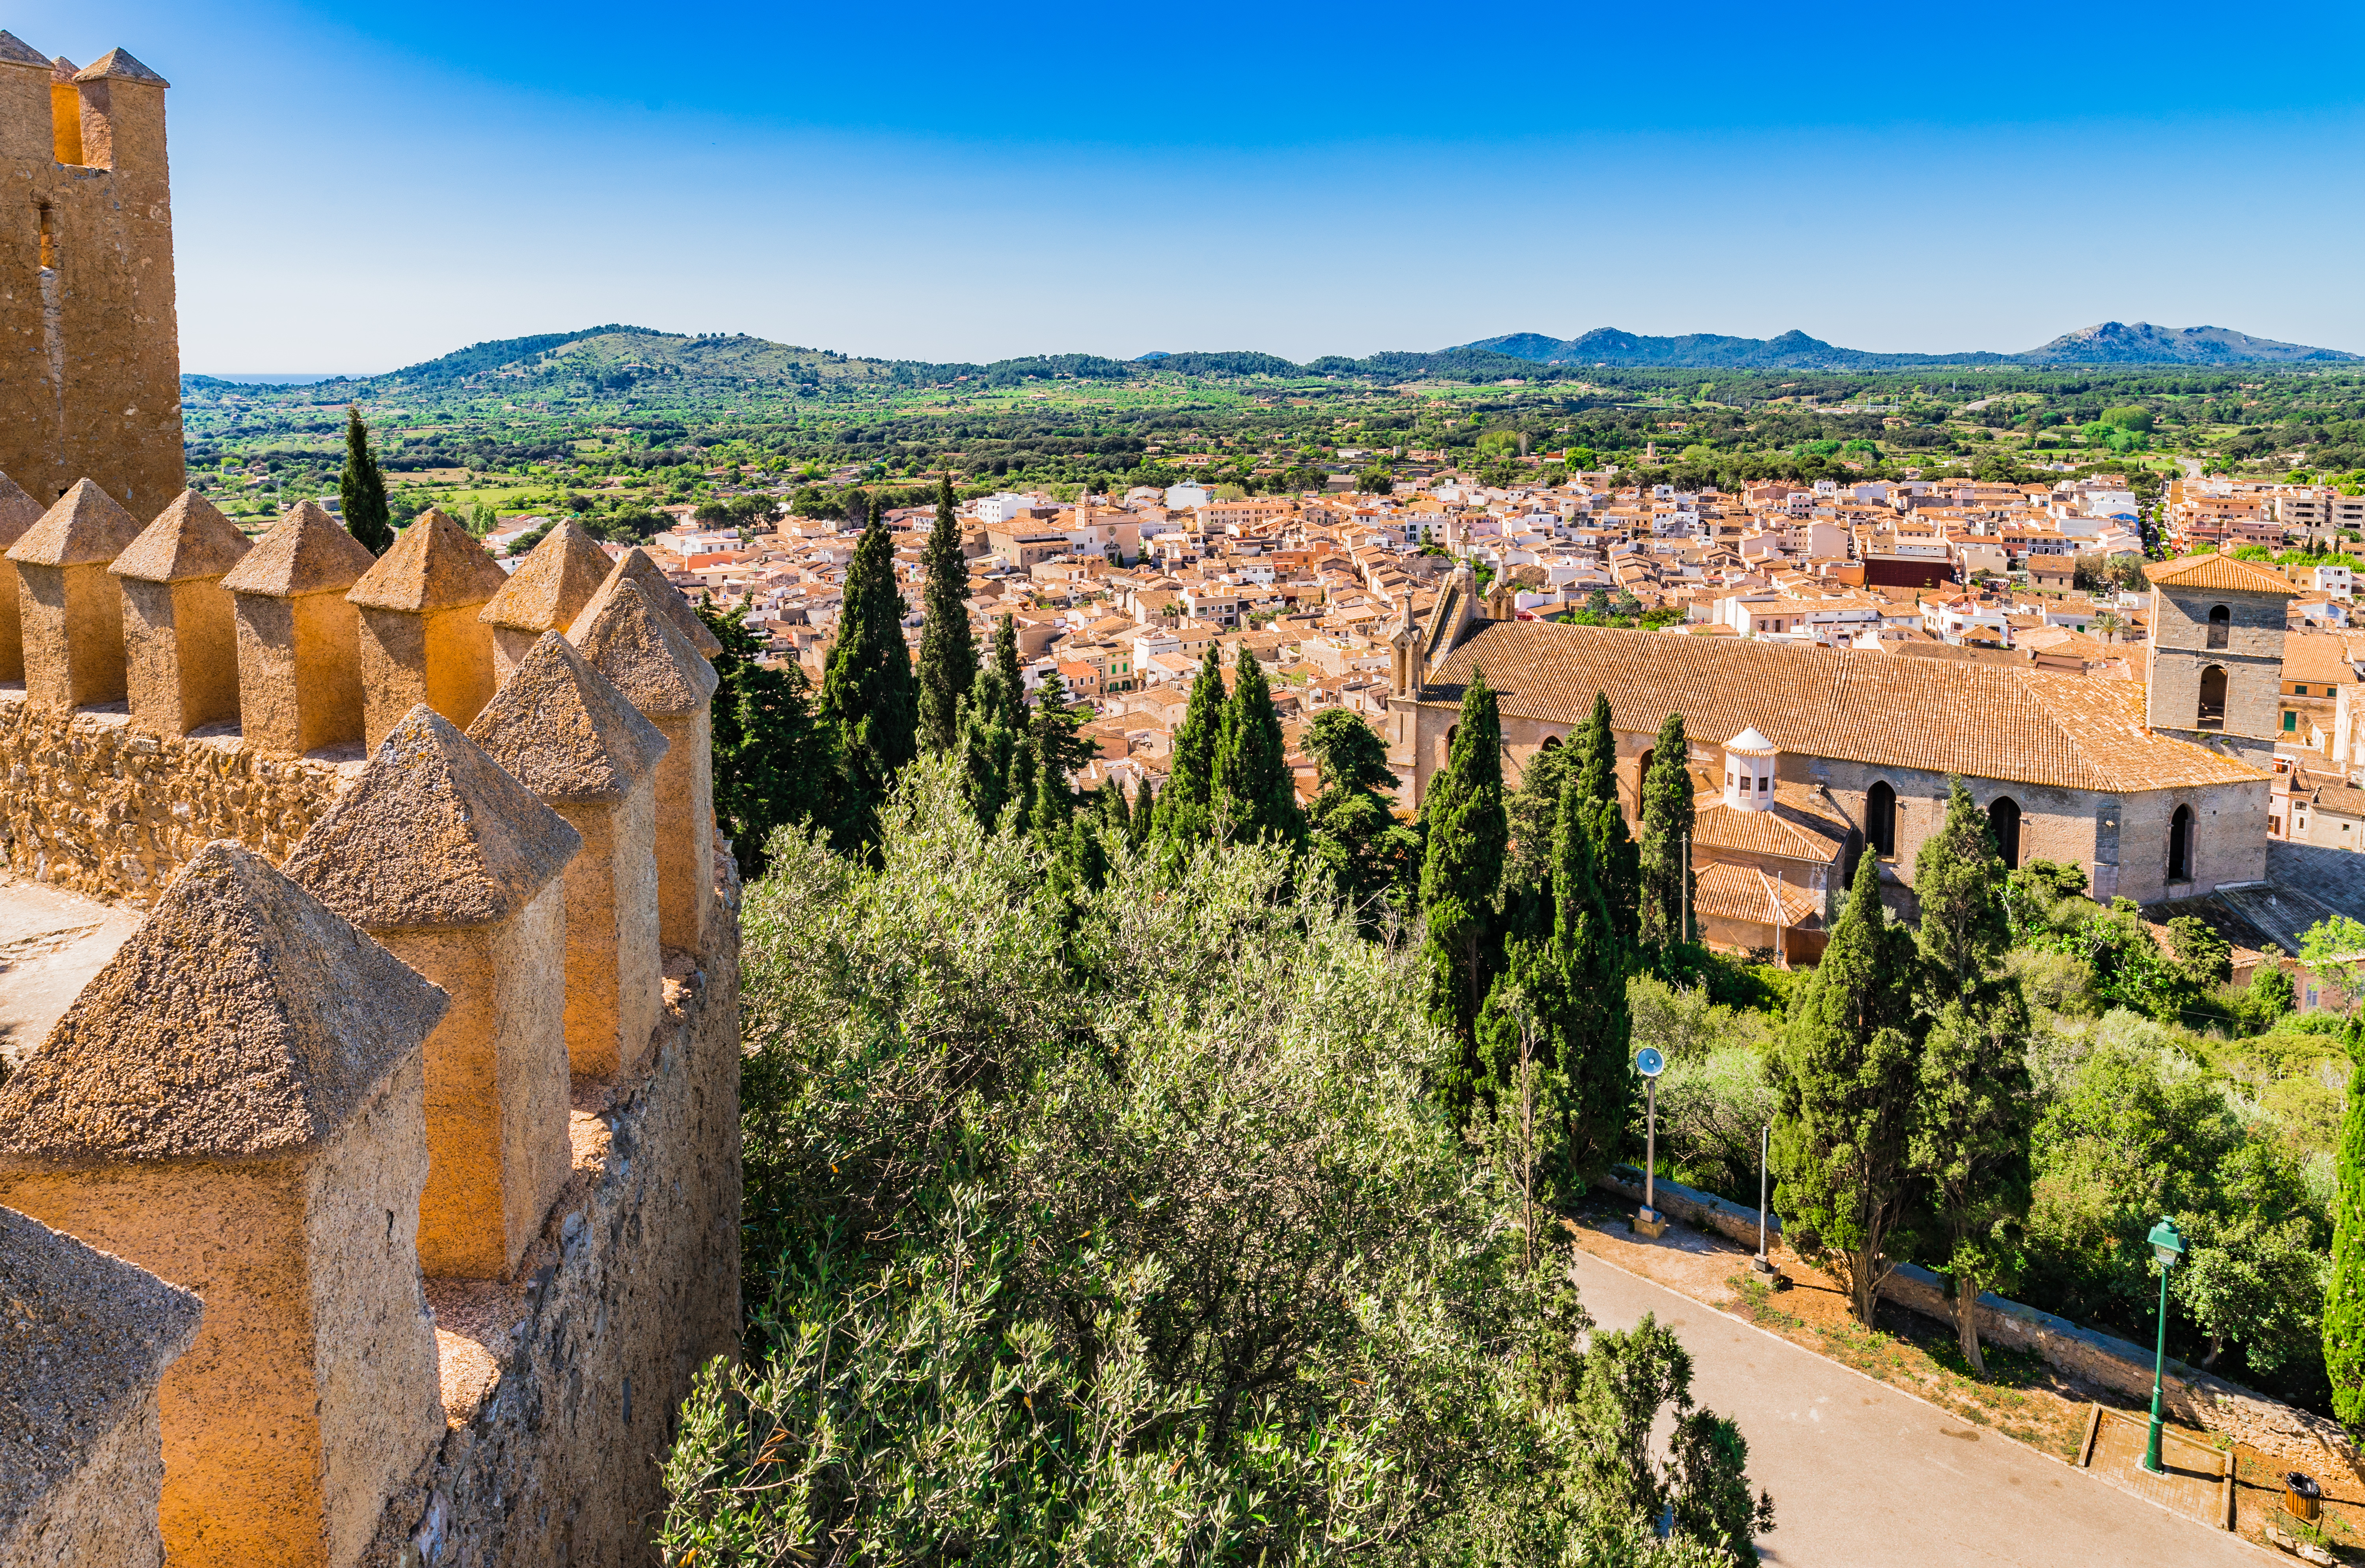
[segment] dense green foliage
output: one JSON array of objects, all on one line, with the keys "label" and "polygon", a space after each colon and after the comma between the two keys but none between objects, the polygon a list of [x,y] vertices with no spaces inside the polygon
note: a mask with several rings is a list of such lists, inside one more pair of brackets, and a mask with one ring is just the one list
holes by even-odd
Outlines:
[{"label": "dense green foliage", "polygon": [[745,608],[723,613],[702,607],[697,613],[723,645],[713,663],[719,680],[711,708],[712,747],[712,792],[717,825],[731,841],[743,877],[762,875],[767,846],[779,826],[811,824],[829,831],[837,828],[833,813],[845,797],[836,731],[813,713],[810,684],[798,663],[774,669],[757,661],[762,644],[746,627]]},{"label": "dense green foliage", "polygon": [[888,797],[875,866],[784,832],[745,909],[747,1350],[705,1370],[664,1465],[670,1503],[659,1537],[669,1562],[1079,1562],[1697,1565],[1749,1562],[1772,1510],[1748,1485],[1738,1432],[1689,1399],[1690,1361],[1663,1327],[1595,1333],[1558,1266],[1533,1263],[1498,1143],[1470,1143],[1426,1088],[1457,1047],[1403,1002],[1419,969],[1410,950],[1363,939],[1353,912],[1298,879],[1278,846],[1205,843],[1170,869],[1108,833],[1105,886],[1056,892],[1038,842],[980,824],[951,760],[923,759]]},{"label": "dense green foliage", "polygon": [[1649,950],[1664,953],[1687,945],[1694,937],[1689,838],[1695,814],[1686,726],[1681,713],[1670,713],[1664,718],[1655,742],[1649,768],[1643,779],[1637,894],[1639,942]]},{"label": "dense green foliage", "polygon": [[858,543],[846,578],[837,639],[829,655],[822,690],[822,715],[835,731],[844,759],[847,799],[837,818],[853,842],[875,843],[877,813],[896,773],[916,755],[918,716],[915,677],[900,625],[905,606],[895,581],[891,539],[882,519],[874,519]]},{"label": "dense green foliage", "polygon": [[1408,917],[1417,893],[1422,846],[1418,826],[1396,821],[1391,799],[1400,781],[1387,765],[1384,743],[1363,719],[1346,708],[1328,708],[1317,714],[1304,734],[1303,745],[1317,766],[1318,792],[1307,813],[1310,855],[1360,916],[1367,935],[1377,935],[1385,919]]},{"label": "dense green foliage", "polygon": [[2351,1068],[2340,1127],[2337,1171],[2337,1183],[2328,1286],[2322,1319],[2322,1346],[2336,1416],[2353,1431],[2365,1431],[2365,1074],[2356,1070],[2365,1051],[2365,1028],[2352,1021],[2346,1036]]},{"label": "dense green foliage", "polygon": [[978,660],[967,605],[970,591],[967,563],[963,555],[949,479],[943,481],[926,550],[923,630],[917,662],[920,745],[932,751],[949,751],[958,744],[959,707],[975,682]]},{"label": "dense green foliage", "polygon": [[348,532],[375,555],[383,555],[395,540],[384,476],[370,445],[369,432],[356,407],[349,408],[345,434],[345,461],[339,483],[341,510]]},{"label": "dense green foliage", "polygon": [[1304,841],[1305,822],[1296,799],[1294,776],[1286,759],[1286,747],[1268,681],[1252,652],[1244,644],[1238,652],[1230,691],[1223,709],[1214,763],[1214,783],[1217,820],[1234,838],[1296,846]]},{"label": "dense green foliage", "polygon": [[1466,1109],[1485,1074],[1476,1031],[1477,1019],[1501,969],[1502,955],[1497,903],[1510,834],[1503,790],[1500,728],[1496,700],[1482,671],[1473,670],[1452,735],[1446,767],[1431,779],[1422,805],[1425,846],[1419,896],[1425,929],[1428,1014],[1459,1047],[1439,1083],[1449,1103]]}]

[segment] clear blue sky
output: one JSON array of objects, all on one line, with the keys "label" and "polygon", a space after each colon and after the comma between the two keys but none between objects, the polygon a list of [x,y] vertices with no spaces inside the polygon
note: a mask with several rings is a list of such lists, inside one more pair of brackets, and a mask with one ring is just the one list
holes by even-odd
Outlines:
[{"label": "clear blue sky", "polygon": [[200,372],[382,370],[478,340],[620,320],[678,330],[735,330],[852,353],[978,361],[1027,352],[1256,347],[1294,356],[1441,346],[1508,330],[1774,333],[1793,327],[1854,348],[2015,350],[2102,319],[2214,325],[2365,353],[2363,6],[2308,0],[2283,6],[768,6],[20,0],[0,26],[81,64],[118,44],[170,78],[184,364]]}]

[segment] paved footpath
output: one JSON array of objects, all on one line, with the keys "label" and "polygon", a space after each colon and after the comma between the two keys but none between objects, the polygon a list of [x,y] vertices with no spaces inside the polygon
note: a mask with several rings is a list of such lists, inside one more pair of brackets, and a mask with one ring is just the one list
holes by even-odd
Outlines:
[{"label": "paved footpath", "polygon": [[2099,1568],[2108,1564],[2264,1568],[2268,1554],[2226,1534],[2176,1517],[2085,1473],[1575,1249],[1576,1277],[1585,1305],[1601,1327],[1629,1328],[1647,1312],[1676,1329],[1695,1361],[1694,1400],[1736,1421],[1749,1444],[1751,1478],[1774,1495],[1777,1528],[1759,1541],[1765,1562],[1791,1568],[1851,1568],[1855,1565],[1910,1564],[1913,1567]]}]

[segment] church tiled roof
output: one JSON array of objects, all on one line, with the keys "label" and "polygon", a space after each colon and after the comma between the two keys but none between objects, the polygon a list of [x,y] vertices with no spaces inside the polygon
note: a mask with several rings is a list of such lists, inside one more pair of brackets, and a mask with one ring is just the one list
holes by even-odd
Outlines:
[{"label": "church tiled roof", "polygon": [[2259,566],[2220,553],[2195,555],[2146,566],[2146,577],[2155,585],[2214,591],[2238,591],[2296,597],[2300,590],[2283,577]]},{"label": "church tiled roof", "polygon": [[1608,697],[1616,728],[1652,734],[1670,711],[1684,713],[1689,734],[1704,745],[1753,724],[1784,751],[1866,764],[2113,793],[2262,780],[2267,774],[2241,761],[2146,729],[2142,683],[2011,667],[1898,659],[1872,652],[1526,622],[1488,622],[1432,668],[1423,700],[1457,704],[1473,667],[1483,667],[1505,715],[1573,727],[1588,713],[1597,689]]},{"label": "church tiled roof", "polygon": [[1753,868],[1725,863],[1716,863],[1698,868],[1694,877],[1695,910],[1698,915],[1788,926],[1817,928],[1821,925],[1821,905],[1813,893],[1774,879]]}]

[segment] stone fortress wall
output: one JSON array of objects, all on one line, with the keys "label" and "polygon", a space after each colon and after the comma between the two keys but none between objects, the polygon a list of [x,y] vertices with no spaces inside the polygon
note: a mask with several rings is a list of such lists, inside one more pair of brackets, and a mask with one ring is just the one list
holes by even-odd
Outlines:
[{"label": "stone fortress wall", "polygon": [[[735,1349],[739,1307],[737,881],[711,812],[712,636],[643,554],[612,563],[579,528],[563,524],[510,577],[449,517],[426,513],[378,560],[308,501],[252,543],[196,494],[151,488],[179,459],[177,409],[167,431],[115,432],[118,466],[56,480],[59,444],[33,452],[30,488],[0,476],[0,844],[17,874],[137,908],[140,924],[0,1085],[0,1564],[618,1564],[644,1561],[671,1419],[700,1366]],[[105,146],[108,114],[142,113],[161,188],[163,84],[118,52],[73,79],[0,32],[0,174],[42,191],[104,187],[65,155]],[[154,278],[88,318],[134,375],[154,328]],[[0,398],[17,398],[57,344],[26,330],[0,298]],[[50,135],[53,104],[86,107],[32,180],[29,118]]]}]

